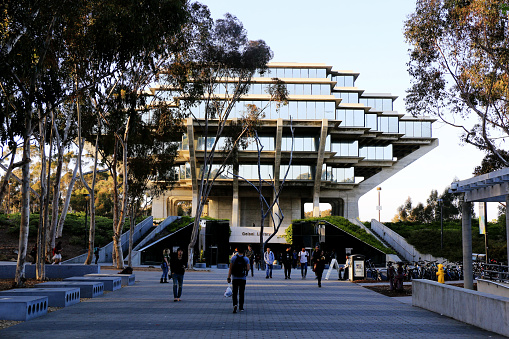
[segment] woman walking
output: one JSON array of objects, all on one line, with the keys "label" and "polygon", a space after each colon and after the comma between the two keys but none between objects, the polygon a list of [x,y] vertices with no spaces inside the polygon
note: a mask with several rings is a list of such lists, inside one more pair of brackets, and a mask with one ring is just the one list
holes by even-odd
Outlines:
[{"label": "woman walking", "polygon": [[168,283],[167,278],[168,278],[168,274],[170,262],[170,250],[167,248],[163,250],[163,260],[161,266],[163,272],[162,274],[160,283]]},{"label": "woman walking", "polygon": [[182,292],[183,279],[186,267],[187,267],[187,262],[183,255],[183,250],[180,248],[177,249],[177,255],[173,257],[170,261],[170,265],[171,275],[173,279],[173,286],[174,302],[180,301],[180,299]]},{"label": "woman walking", "polygon": [[319,254],[315,256],[314,265],[314,270],[317,277],[318,283],[318,287],[321,287],[321,282],[323,273],[325,266],[326,260],[325,255],[323,249]]}]

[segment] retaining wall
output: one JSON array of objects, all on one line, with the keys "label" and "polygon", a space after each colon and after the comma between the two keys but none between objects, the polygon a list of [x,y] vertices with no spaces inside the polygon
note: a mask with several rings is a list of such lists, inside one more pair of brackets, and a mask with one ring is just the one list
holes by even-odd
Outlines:
[{"label": "retaining wall", "polygon": [[[78,275],[83,275],[87,274],[100,273],[100,265],[66,264],[60,265],[45,265],[45,277],[51,279],[66,278]],[[0,265],[0,279],[14,279],[16,270],[16,265],[7,264],[5,265]],[[25,278],[36,278],[36,265],[25,264]]]},{"label": "retaining wall", "polygon": [[490,331],[509,337],[509,298],[497,296],[490,294],[448,285],[432,281],[420,279],[414,279],[412,282],[412,305],[426,309],[484,329]]},{"label": "retaining wall", "polygon": [[509,284],[505,283],[496,282],[482,279],[477,279],[477,290],[480,292],[487,293],[503,297],[505,297],[509,298]]}]

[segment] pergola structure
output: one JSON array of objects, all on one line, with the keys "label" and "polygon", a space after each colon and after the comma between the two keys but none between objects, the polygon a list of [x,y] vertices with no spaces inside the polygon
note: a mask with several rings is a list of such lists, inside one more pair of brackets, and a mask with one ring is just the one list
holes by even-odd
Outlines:
[{"label": "pergola structure", "polygon": [[[463,198],[462,213],[462,232],[463,254],[464,284],[464,288],[473,289],[473,271],[472,248],[471,215],[471,204],[474,202],[505,202],[507,207],[509,203],[509,168],[505,168],[500,170],[461,181],[453,182],[449,191],[451,193],[458,194],[462,194]],[[506,231],[508,244],[507,248],[509,261],[509,213],[506,213]]]}]

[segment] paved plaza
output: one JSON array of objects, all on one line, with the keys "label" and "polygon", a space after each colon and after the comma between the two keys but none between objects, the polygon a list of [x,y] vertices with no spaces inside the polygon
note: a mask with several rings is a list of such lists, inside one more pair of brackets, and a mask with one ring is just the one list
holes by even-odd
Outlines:
[{"label": "paved plaza", "polygon": [[[174,338],[336,338],[340,337],[353,338],[484,338],[500,336],[437,314],[382,295],[352,283],[334,280],[323,280],[322,288],[318,288],[312,272],[308,270],[308,279],[302,281],[299,270],[293,270],[291,280],[285,280],[282,270],[274,271],[273,279],[266,279],[263,271],[255,271],[255,278],[248,277],[246,291],[245,312],[232,314],[232,300],[223,296],[226,285],[227,270],[215,269],[208,271],[185,272],[182,302],[173,302],[172,284],[159,284],[160,272],[135,271],[136,284],[97,298],[87,299],[78,304],[58,310],[41,317],[1,330],[0,338]],[[102,269],[103,273],[113,272]]]}]

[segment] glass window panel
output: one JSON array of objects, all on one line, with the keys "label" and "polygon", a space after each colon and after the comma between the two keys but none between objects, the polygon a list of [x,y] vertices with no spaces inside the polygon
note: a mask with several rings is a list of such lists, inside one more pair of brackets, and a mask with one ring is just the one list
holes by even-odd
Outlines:
[{"label": "glass window panel", "polygon": [[432,137],[432,133],[431,122],[423,122],[422,125],[422,137]]},{"label": "glass window panel", "polygon": [[300,72],[300,77],[303,78],[308,78],[309,76],[309,70],[307,69],[301,69]]},{"label": "glass window panel", "polygon": [[336,119],[342,121],[341,125],[344,126],[345,124],[345,110],[341,109],[337,109],[339,110],[336,110]]},{"label": "glass window panel", "polygon": [[383,132],[388,132],[388,117],[379,117],[379,121],[381,130]]},{"label": "glass window panel", "polygon": [[314,119],[316,118],[321,119],[321,117],[317,117],[316,114],[316,110],[315,105],[316,107],[316,102],[312,101],[308,101],[306,107],[307,112],[306,115],[307,119]]},{"label": "glass window panel", "polygon": [[295,141],[295,151],[303,151],[304,149],[304,138],[300,137],[296,137],[294,143]]},{"label": "glass window panel", "polygon": [[306,151],[315,151],[314,148],[314,139],[312,138],[303,138],[303,143],[304,145],[303,150]]},{"label": "glass window panel", "polygon": [[297,102],[295,101],[289,101],[289,115],[296,119],[297,116]]},{"label": "glass window panel", "polygon": [[364,98],[360,98],[359,101],[359,103],[366,105],[364,106],[369,106],[368,103],[368,99]]},{"label": "glass window panel", "polygon": [[386,111],[392,111],[393,109],[393,103],[392,99],[383,99],[383,110]]},{"label": "glass window panel", "polygon": [[317,77],[320,78],[326,78],[327,76],[326,74],[326,70],[324,69],[317,69]]},{"label": "glass window panel", "polygon": [[405,125],[406,126],[405,122],[401,121],[399,123],[399,133],[404,134],[406,134],[405,130],[406,131]]},{"label": "glass window panel", "polygon": [[315,69],[309,69],[309,78],[317,78],[317,70]]},{"label": "glass window panel", "polygon": [[354,141],[354,142],[350,144],[349,151],[349,156],[358,156],[358,141]]},{"label": "glass window panel", "polygon": [[345,76],[344,79],[345,77],[344,83],[345,85],[343,86],[348,87],[353,87],[354,85],[354,77],[352,76]]},{"label": "glass window panel", "polygon": [[387,146],[386,147],[384,151],[384,156],[386,160],[393,160],[393,146],[392,144]]},{"label": "glass window panel", "polygon": [[363,147],[359,148],[359,157],[361,157],[366,158],[367,154],[367,151],[366,147]]},{"label": "glass window panel", "polygon": [[421,122],[415,122],[413,123],[414,125],[414,136],[417,137],[422,137],[422,135]]},{"label": "glass window panel", "polygon": [[375,106],[377,111],[381,111],[383,110],[383,106],[382,99],[375,99]]},{"label": "glass window panel", "polygon": [[358,93],[350,93],[350,102],[353,103],[358,103]]},{"label": "glass window panel", "polygon": [[319,87],[321,87],[321,95],[330,95],[331,93],[331,89],[330,85],[326,84],[323,84]]},{"label": "glass window panel", "polygon": [[325,116],[333,116],[335,112],[335,102],[325,102]]},{"label": "glass window panel", "polygon": [[311,92],[311,86],[312,88],[311,84],[304,84],[303,87],[303,94],[305,95],[309,95],[313,94]]},{"label": "glass window panel", "polygon": [[298,119],[306,119],[306,102],[304,101],[299,101],[298,104],[298,115],[297,113]]},{"label": "glass window panel", "polygon": [[331,140],[330,135],[327,135],[326,139],[325,148],[326,151],[330,151],[331,149]]},{"label": "glass window panel", "polygon": [[398,118],[396,117],[390,117],[389,120],[389,132],[392,133],[397,133],[398,131]]},{"label": "glass window panel", "polygon": [[412,122],[406,121],[405,124],[406,136],[411,137],[413,137],[414,133],[413,132],[413,126]]},{"label": "glass window panel", "polygon": [[295,87],[295,94],[298,95],[303,95],[304,93],[304,84],[296,84]]},{"label": "glass window panel", "polygon": [[362,110],[355,110],[354,113],[354,126],[364,126],[364,111]]},{"label": "glass window panel", "polygon": [[[279,117],[283,119],[289,119],[289,106],[288,104],[286,105],[280,105],[279,112]],[[271,104],[274,105],[274,112],[276,108],[275,105],[277,104],[273,103]]]},{"label": "glass window panel", "polygon": [[368,159],[376,159],[376,152],[375,147],[368,147]]}]

